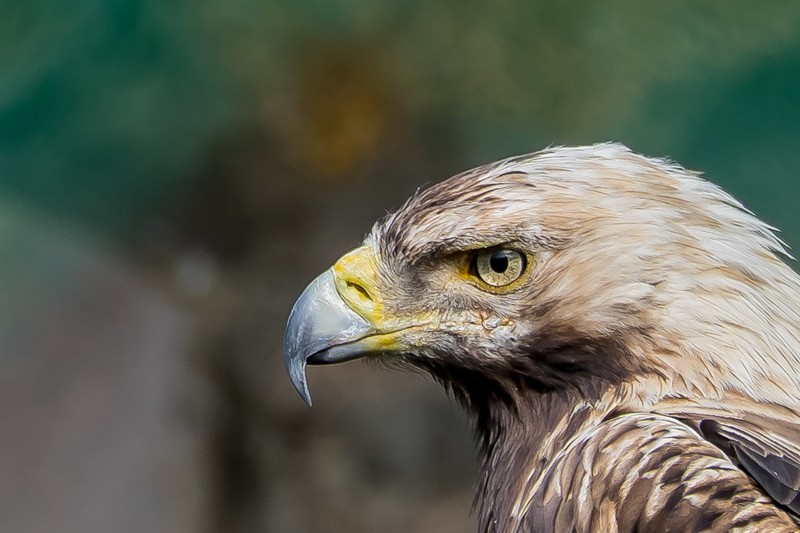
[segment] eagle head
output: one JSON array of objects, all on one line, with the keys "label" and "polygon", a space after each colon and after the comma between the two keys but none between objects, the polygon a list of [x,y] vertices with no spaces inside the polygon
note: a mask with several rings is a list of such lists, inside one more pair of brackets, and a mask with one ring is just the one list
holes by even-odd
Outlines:
[{"label": "eagle head", "polygon": [[[788,394],[779,386],[792,378],[781,374],[780,359],[790,357],[791,331],[776,339],[763,339],[754,325],[768,321],[779,328],[796,316],[771,315],[764,292],[798,288],[794,276],[779,258],[785,248],[772,231],[717,186],[674,164],[641,156],[616,143],[586,147],[555,148],[473,169],[444,181],[410,198],[402,208],[376,224],[361,246],[342,257],[308,287],[293,308],[286,332],[284,350],[290,375],[301,396],[311,404],[305,376],[305,364],[327,364],[363,357],[428,371],[470,408],[484,410],[498,401],[511,406],[542,393],[567,390],[581,398],[599,397],[609,388],[624,385],[628,396],[651,402],[666,394],[718,394],[727,389],[755,390],[771,399]],[[774,368],[763,365],[759,344],[773,343]]]}]

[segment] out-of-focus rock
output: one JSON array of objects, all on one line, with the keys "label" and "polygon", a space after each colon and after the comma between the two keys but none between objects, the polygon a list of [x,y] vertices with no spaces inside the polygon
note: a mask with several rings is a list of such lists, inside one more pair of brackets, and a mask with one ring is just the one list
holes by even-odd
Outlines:
[{"label": "out-of-focus rock", "polygon": [[203,448],[181,413],[181,398],[185,391],[187,369],[182,358],[188,336],[187,320],[116,250],[88,237],[83,231],[4,205],[0,211],[0,292],[0,398],[0,513],[5,531],[82,533],[89,531],[139,532],[144,531],[197,531],[207,487],[202,458]]}]

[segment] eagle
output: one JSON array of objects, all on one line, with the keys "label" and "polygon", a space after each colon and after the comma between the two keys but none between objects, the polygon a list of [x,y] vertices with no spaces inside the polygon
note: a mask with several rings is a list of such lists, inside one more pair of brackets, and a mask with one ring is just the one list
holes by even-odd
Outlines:
[{"label": "eagle", "polygon": [[579,147],[554,147],[469,170],[416,193],[397,211],[375,224],[361,246],[344,255],[305,289],[291,311],[284,339],[285,360],[293,385],[310,406],[305,367],[364,358],[430,374],[464,408],[474,426],[480,457],[476,504],[481,532],[799,531],[800,519],[800,277],[783,261],[791,257],[774,230],[722,189],[671,161],[641,156],[616,143]]}]

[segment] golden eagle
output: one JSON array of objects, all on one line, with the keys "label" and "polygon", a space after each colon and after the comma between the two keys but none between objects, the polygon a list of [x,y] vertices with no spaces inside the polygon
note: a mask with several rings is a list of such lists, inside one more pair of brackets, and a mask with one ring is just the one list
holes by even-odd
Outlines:
[{"label": "golden eagle", "polygon": [[343,256],[304,291],[292,310],[283,346],[292,382],[309,405],[305,365],[333,363],[364,357],[390,361],[428,372],[458,400],[473,420],[483,456],[478,485],[480,529],[488,532],[797,531],[800,514],[800,277],[780,259],[788,253],[772,229],[724,191],[674,163],[640,156],[615,143],[586,147],[554,148],[477,168],[448,179],[412,197],[402,208],[375,225],[362,246]]}]

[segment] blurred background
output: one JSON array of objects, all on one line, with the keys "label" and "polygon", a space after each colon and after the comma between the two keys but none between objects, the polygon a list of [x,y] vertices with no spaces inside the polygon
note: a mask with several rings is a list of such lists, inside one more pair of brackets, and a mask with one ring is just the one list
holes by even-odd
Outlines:
[{"label": "blurred background", "polygon": [[307,283],[363,237],[375,219],[398,206],[416,189],[478,164],[547,146],[617,140],[649,155],[670,157],[720,183],[783,233],[790,245],[800,241],[800,3],[789,1],[664,2],[343,0],[186,0],[3,1],[0,33],[0,509],[4,530],[16,532],[458,532],[476,529],[470,510],[476,467],[468,423],[437,387],[421,377],[352,364],[308,372],[316,407],[309,411],[292,389],[280,359],[282,331],[291,305]]}]

